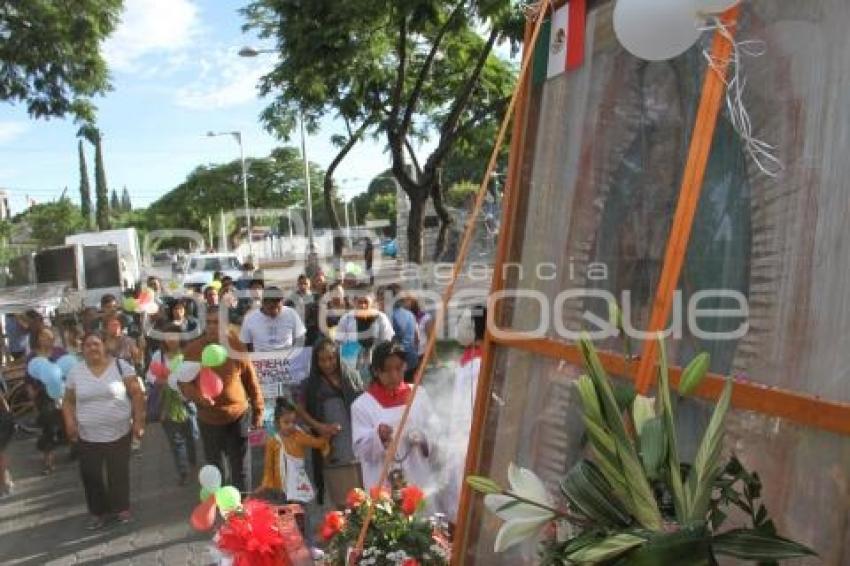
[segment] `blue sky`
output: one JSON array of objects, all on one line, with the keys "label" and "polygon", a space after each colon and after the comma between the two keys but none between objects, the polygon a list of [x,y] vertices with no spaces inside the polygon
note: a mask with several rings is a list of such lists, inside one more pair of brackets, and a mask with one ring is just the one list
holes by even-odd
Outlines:
[{"label": "blue sky", "polygon": [[[104,46],[104,53],[110,65],[114,89],[98,101],[98,122],[104,134],[105,165],[110,189],[128,187],[135,206],[146,206],[183,181],[189,172],[199,164],[226,162],[238,156],[238,147],[231,137],[208,138],[203,134],[210,130],[242,130],[247,156],[264,156],[278,143],[260,127],[257,117],[266,102],[257,98],[256,80],[272,66],[274,56],[241,59],[236,53],[241,45],[265,46],[240,31],[242,19],[235,11],[248,0],[125,0],[125,10],[121,25]],[[0,103],[0,187],[10,191],[12,213],[20,212],[26,205],[26,194],[40,203],[56,199],[67,185],[69,197],[78,202],[79,178],[76,127],[70,120],[30,120],[23,106]],[[388,158],[381,145],[370,140],[358,145],[340,167],[336,177],[346,198],[364,190],[370,179],[388,167]],[[321,131],[307,138],[309,159],[325,167],[336,154],[329,138],[342,127],[328,119]],[[90,177],[93,183],[93,149],[86,143]]]}]

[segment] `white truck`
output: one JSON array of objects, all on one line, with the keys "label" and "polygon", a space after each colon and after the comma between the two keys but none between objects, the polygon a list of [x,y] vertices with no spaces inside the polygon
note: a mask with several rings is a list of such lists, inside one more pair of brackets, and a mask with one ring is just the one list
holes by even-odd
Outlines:
[{"label": "white truck", "polygon": [[138,234],[135,228],[118,229],[83,233],[67,236],[65,240],[65,244],[80,244],[85,246],[102,245],[113,245],[117,247],[120,258],[120,266],[121,288],[126,289],[136,286],[141,281],[141,258]]}]

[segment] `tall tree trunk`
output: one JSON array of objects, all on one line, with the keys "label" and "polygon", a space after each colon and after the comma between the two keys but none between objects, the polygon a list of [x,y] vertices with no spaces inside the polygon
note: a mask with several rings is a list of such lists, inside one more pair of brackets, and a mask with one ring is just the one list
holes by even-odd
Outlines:
[{"label": "tall tree trunk", "polygon": [[424,226],[424,217],[425,205],[427,201],[427,193],[424,197],[414,198],[410,197],[410,209],[408,219],[407,233],[408,241],[408,257],[409,261],[417,264],[422,264],[424,260],[423,230]]},{"label": "tall tree trunk", "polygon": [[434,203],[434,206],[440,220],[440,226],[434,254],[433,261],[439,261],[445,252],[448,234],[453,222],[453,218],[443,202],[443,198],[442,175],[438,174],[431,187],[430,193]]},{"label": "tall tree trunk", "polygon": [[91,192],[84,150],[83,149],[83,141],[79,140],[78,145],[80,176],[80,191],[81,211],[85,224],[87,230],[91,229],[92,221],[92,213]]},{"label": "tall tree trunk", "polygon": [[325,173],[323,181],[324,202],[329,221],[333,230],[333,246],[334,264],[341,267],[345,239],[341,233],[341,225],[339,216],[334,206],[336,198],[336,193],[333,182],[334,172],[373,122],[366,120],[353,132],[349,129],[349,139],[329,165]]},{"label": "tall tree trunk", "polygon": [[96,151],[95,156],[95,174],[96,196],[96,214],[97,226],[99,230],[106,230],[110,228],[109,211],[109,198],[102,152],[102,136],[98,133],[96,140],[95,147]]}]

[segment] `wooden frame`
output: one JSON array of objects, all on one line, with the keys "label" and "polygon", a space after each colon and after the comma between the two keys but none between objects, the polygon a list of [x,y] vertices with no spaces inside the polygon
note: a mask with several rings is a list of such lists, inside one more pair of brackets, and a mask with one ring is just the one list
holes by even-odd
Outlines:
[{"label": "wooden frame", "polygon": [[[526,156],[534,151],[526,146],[535,142],[529,130],[535,130],[539,118],[532,109],[531,78],[530,73],[522,85],[514,123],[509,158],[509,168],[502,214],[503,221],[497,248],[491,294],[510,286],[501,277],[503,266],[509,259],[518,255],[522,245],[522,234],[516,230],[518,220],[523,218],[528,196],[520,192],[521,180],[527,166]],[[826,400],[815,396],[747,381],[736,381],[733,393],[733,407],[784,419],[799,425],[850,436],[850,404]],[[550,338],[530,339],[523,335],[502,330],[498,339],[487,332],[484,340],[483,355],[465,470],[465,476],[478,473],[483,455],[482,444],[488,416],[489,396],[493,383],[493,374],[498,348],[511,348],[581,365],[581,354],[576,346]],[[459,505],[458,520],[453,547],[452,564],[464,564],[467,544],[476,537],[480,525],[472,504],[474,493],[464,484]],[[611,374],[632,379],[637,379],[640,362],[615,353],[600,352],[601,362]],[[710,373],[695,394],[706,400],[716,400],[720,394],[725,377]],[[505,301],[490,309],[488,327],[494,322],[504,329],[509,316]],[[681,374],[681,368],[671,368],[671,381],[677,384]],[[645,371],[653,370],[655,365],[644,360]],[[526,49],[531,28],[529,23],[526,27]],[[588,3],[588,10],[601,2],[592,1]],[[552,3],[557,6],[564,3],[556,0]]]}]

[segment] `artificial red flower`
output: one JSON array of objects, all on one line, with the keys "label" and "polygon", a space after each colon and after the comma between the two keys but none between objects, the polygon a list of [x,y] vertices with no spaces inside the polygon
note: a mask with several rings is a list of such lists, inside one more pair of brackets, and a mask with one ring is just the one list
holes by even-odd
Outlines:
[{"label": "artificial red flower", "polygon": [[273,566],[280,563],[285,558],[284,549],[284,539],[278,527],[278,516],[272,508],[263,502],[249,499],[244,502],[241,511],[230,513],[218,532],[217,546],[232,556],[235,565],[246,566],[250,565]]},{"label": "artificial red flower", "polygon": [[412,515],[417,511],[425,496],[424,492],[417,486],[410,485],[401,489],[401,511],[407,515]]},{"label": "artificial red flower", "polygon": [[358,507],[364,503],[367,499],[367,493],[362,489],[356,488],[349,491],[346,499],[346,503],[349,508],[354,508]]},{"label": "artificial red flower", "polygon": [[391,493],[389,489],[385,487],[374,486],[370,490],[370,496],[373,501],[390,501],[392,498]]},{"label": "artificial red flower", "polygon": [[332,511],[326,515],[322,526],[320,532],[321,535],[324,540],[330,540],[335,535],[340,532],[345,528],[346,522],[345,518],[342,512],[336,511]]},{"label": "artificial red flower", "polygon": [[414,558],[408,558],[402,562],[402,566],[419,566],[419,562]]}]

